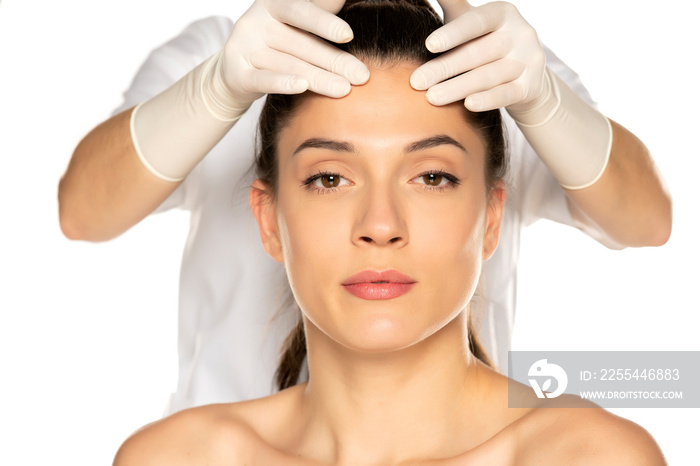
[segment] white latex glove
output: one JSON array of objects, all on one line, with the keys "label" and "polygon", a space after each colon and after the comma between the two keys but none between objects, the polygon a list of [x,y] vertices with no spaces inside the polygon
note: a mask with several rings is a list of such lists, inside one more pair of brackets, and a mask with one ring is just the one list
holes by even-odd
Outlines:
[{"label": "white latex glove", "polygon": [[332,97],[342,97],[350,92],[351,84],[363,84],[369,77],[369,71],[361,61],[323,41],[319,36],[335,42],[347,42],[353,38],[349,25],[334,15],[343,5],[345,0],[256,0],[234,25],[233,31],[222,50],[194,69],[179,81],[159,95],[137,106],[131,117],[131,134],[138,157],[153,174],[166,181],[180,181],[211,150],[255,100],[267,93],[296,94],[309,90]]},{"label": "white latex glove", "polygon": [[445,16],[445,25],[431,34],[426,41],[427,48],[434,53],[448,52],[418,68],[411,77],[411,85],[418,90],[428,90],[426,98],[434,105],[442,105],[465,99],[465,106],[472,111],[483,111],[503,107],[523,109],[542,94],[544,87],[545,56],[535,31],[523,18],[513,5],[503,2],[494,2],[475,7],[463,0],[438,0]]},{"label": "white latex glove", "polygon": [[322,37],[332,42],[343,43],[350,41],[354,35],[349,25],[334,14],[342,8],[345,0],[257,0],[234,25],[233,32],[212,66],[213,70],[205,84],[204,89],[208,102],[217,108],[215,113],[223,119],[235,118],[255,100],[267,93],[294,94],[308,90],[331,97],[342,97],[350,92],[351,84],[364,84],[369,78],[369,71],[361,61],[320,39]]},{"label": "white latex glove", "polygon": [[612,144],[612,128],[607,118],[585,102],[551,71],[546,66],[545,55],[535,31],[523,18],[514,6],[505,2],[495,2],[473,7],[465,0],[437,0],[444,11],[446,24],[431,34],[426,40],[426,47],[434,53],[447,52],[417,68],[410,78],[411,85],[418,90],[427,90],[426,97],[433,105],[443,105],[462,100],[467,109],[477,112],[504,107],[515,121],[529,142],[560,184],[567,189],[581,189],[592,185],[601,177],[608,163]]}]

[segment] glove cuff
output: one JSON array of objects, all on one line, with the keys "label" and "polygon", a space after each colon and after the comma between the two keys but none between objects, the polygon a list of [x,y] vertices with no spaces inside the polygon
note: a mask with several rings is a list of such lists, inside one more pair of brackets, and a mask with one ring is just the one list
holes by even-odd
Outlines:
[{"label": "glove cuff", "polygon": [[250,105],[240,105],[228,88],[223,78],[223,59],[224,49],[221,50],[205,62],[202,70],[202,74],[200,82],[200,93],[205,106],[213,117],[221,121],[226,122],[237,121]]},{"label": "glove cuff", "polygon": [[557,75],[547,68],[545,73],[547,77],[544,97],[526,111],[519,112],[508,109],[509,113],[513,118],[531,145],[562,187],[572,190],[582,189],[591,186],[601,177],[607,166],[612,146],[612,128],[608,119],[582,99],[562,81]]},{"label": "glove cuff", "polygon": [[195,68],[173,85],[158,95],[136,106],[131,115],[130,127],[132,140],[137,154],[143,165],[157,177],[170,182],[180,182],[197,164],[221,139],[245,111],[248,107],[238,108],[223,103],[218,98],[226,88],[218,87],[224,83],[216,83],[216,69],[219,53]]},{"label": "glove cuff", "polygon": [[547,123],[554,115],[561,105],[561,97],[554,73],[548,67],[543,74],[543,90],[539,98],[534,101],[527,104],[525,108],[519,109],[514,106],[509,106],[507,109],[512,118],[521,126],[536,127]]}]

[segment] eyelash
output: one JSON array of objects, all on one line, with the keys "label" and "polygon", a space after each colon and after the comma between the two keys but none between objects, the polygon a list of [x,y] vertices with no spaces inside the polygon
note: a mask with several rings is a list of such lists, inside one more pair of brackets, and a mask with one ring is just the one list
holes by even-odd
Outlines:
[{"label": "eyelash", "polygon": [[434,175],[443,177],[447,179],[448,183],[443,186],[437,186],[423,185],[424,189],[435,191],[443,191],[449,189],[454,189],[461,184],[459,179],[455,176],[442,170],[429,170],[415,177],[414,179],[419,178],[430,175]]},{"label": "eyelash", "polygon": [[[418,175],[411,180],[430,175],[434,175],[443,177],[447,179],[449,183],[443,186],[435,186],[423,185],[423,188],[432,191],[443,191],[447,189],[453,189],[461,184],[459,179],[453,175],[442,170],[429,170]],[[325,171],[319,171],[317,174],[307,177],[303,182],[302,186],[311,191],[315,191],[319,194],[326,194],[334,192],[338,189],[338,187],[326,188],[322,188],[314,185],[313,183],[317,180],[325,176],[336,176],[342,179],[345,179],[337,173]]]},{"label": "eyelash", "polygon": [[336,191],[339,187],[327,188],[322,188],[314,185],[313,183],[317,180],[325,176],[334,176],[345,179],[337,173],[330,172],[326,171],[319,171],[317,174],[307,177],[301,185],[310,191],[318,193],[316,194],[328,194]]}]

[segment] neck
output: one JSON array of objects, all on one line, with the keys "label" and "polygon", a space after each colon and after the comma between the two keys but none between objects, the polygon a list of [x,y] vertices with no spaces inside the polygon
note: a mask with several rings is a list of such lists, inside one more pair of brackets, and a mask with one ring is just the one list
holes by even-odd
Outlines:
[{"label": "neck", "polygon": [[479,428],[475,420],[466,419],[482,406],[483,382],[488,371],[468,350],[466,315],[464,311],[450,323],[426,339],[405,349],[379,354],[353,351],[331,340],[310,322],[306,322],[310,379],[304,394],[304,413],[305,433],[302,444],[317,452],[323,451],[328,460],[336,464],[391,464],[414,458],[427,458],[464,451],[471,435]]}]

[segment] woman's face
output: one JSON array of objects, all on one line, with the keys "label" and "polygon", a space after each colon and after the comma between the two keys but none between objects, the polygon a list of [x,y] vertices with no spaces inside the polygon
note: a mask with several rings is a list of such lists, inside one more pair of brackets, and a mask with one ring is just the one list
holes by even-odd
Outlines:
[{"label": "woman's face", "polygon": [[255,202],[264,185],[256,181],[250,196],[267,252],[274,258],[285,263],[292,290],[307,320],[332,340],[354,350],[374,352],[404,348],[436,333],[465,309],[476,287],[482,261],[490,256],[497,244],[503,198],[502,190],[489,197],[484,177],[485,149],[477,133],[466,123],[461,103],[435,108],[425,100],[424,93],[411,89],[408,78],[416,65],[404,64],[389,70],[372,70],[370,81],[339,100],[312,94],[305,98],[287,127],[281,132],[278,147],[279,178],[277,198],[273,203]]}]

